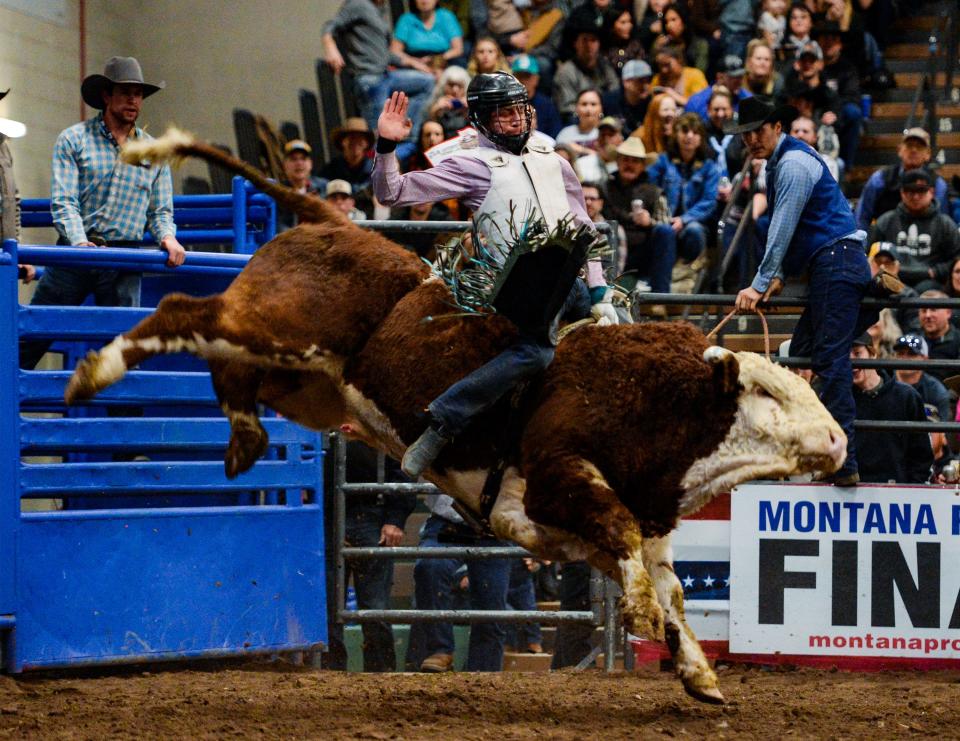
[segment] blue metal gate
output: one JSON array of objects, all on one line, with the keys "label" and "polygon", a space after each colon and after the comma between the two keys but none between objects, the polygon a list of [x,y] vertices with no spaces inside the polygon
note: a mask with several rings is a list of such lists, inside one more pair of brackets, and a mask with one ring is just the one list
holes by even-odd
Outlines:
[{"label": "blue metal gate", "polygon": [[[29,308],[17,304],[17,243],[5,242],[0,257],[0,346],[5,357],[0,370],[0,626],[4,639],[4,670],[307,650],[326,642],[321,437],[279,418],[263,418],[272,445],[267,458],[232,482],[224,476],[222,456],[230,431],[223,417],[201,416],[217,406],[208,373],[139,369],[77,411],[64,409],[62,398],[69,371],[18,371],[18,339],[50,337],[100,345],[139,321],[149,310],[57,307]],[[86,265],[163,272],[164,255],[156,250],[110,250],[82,256]],[[236,272],[246,256],[191,253],[176,274]],[[23,248],[23,257],[38,265],[78,259],[78,248]],[[95,501],[92,509],[69,509],[71,496]],[[117,416],[132,406],[149,409],[143,416]],[[45,508],[30,510],[31,500],[43,500]],[[183,506],[197,497],[205,506]]]}]

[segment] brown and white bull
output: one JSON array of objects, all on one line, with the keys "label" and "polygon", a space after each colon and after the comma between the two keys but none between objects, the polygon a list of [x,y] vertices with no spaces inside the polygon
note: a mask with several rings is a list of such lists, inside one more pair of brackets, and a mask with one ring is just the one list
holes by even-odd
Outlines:
[{"label": "brown and white bull", "polygon": [[[518,443],[498,452],[510,412],[508,399],[481,417],[441,455],[425,477],[477,513],[487,473],[505,456],[507,467],[489,519],[496,534],[551,560],[587,559],[622,585],[624,622],[633,633],[667,642],[685,690],[701,701],[723,702],[716,679],[684,617],[682,588],[673,570],[669,536],[680,518],[741,482],[811,471],[834,472],[845,459],[846,437],[804,381],[760,356],[709,347],[702,333],[689,324],[643,324],[579,329],[561,342],[551,367],[522,395]],[[261,402],[299,423],[317,430],[340,429],[398,459],[424,429],[423,407],[455,381],[490,359],[509,343],[516,329],[503,317],[468,318],[453,315],[449,293],[416,256],[379,235],[357,227],[318,200],[292,193],[224,154],[179,133],[159,140],[138,154],[158,161],[170,156],[198,155],[243,173],[287,207],[318,223],[301,225],[264,245],[224,293],[206,298],[168,295],[151,316],[79,364],[66,390],[67,403],[87,399],[121,378],[129,368],[155,354],[186,351],[207,359],[220,403],[232,429],[224,466],[231,478],[251,467],[266,448],[267,438],[255,407]]]}]

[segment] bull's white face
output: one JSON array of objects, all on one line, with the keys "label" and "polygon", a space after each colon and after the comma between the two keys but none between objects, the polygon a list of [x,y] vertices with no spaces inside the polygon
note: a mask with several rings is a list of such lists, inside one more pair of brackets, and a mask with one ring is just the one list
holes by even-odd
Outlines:
[{"label": "bull's white face", "polygon": [[[735,355],[739,368],[739,381],[743,388],[738,399],[739,408],[734,423],[722,444],[710,455],[695,462],[687,472],[682,483],[686,493],[681,502],[681,515],[696,510],[717,494],[749,480],[778,478],[817,471],[831,473],[839,469],[845,459],[847,439],[841,428],[822,404],[808,383],[782,366],[777,365],[754,353],[740,352]],[[704,358],[709,360],[727,352],[718,348],[710,348]]]}]

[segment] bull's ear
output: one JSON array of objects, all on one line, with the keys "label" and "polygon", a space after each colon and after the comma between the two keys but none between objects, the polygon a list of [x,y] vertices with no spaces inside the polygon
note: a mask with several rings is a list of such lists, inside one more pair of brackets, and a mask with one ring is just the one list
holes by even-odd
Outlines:
[{"label": "bull's ear", "polygon": [[718,392],[724,395],[730,395],[739,393],[739,364],[734,354],[727,349],[716,346],[710,346],[703,354],[704,360],[712,366],[714,384]]}]

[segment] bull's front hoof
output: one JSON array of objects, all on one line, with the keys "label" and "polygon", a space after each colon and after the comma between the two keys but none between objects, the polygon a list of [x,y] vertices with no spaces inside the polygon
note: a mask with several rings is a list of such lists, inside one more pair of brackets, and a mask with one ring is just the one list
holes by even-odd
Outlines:
[{"label": "bull's front hoof", "polygon": [[68,405],[88,400],[94,397],[98,390],[94,380],[94,370],[98,361],[98,354],[92,350],[86,357],[78,363],[64,393],[64,401]]},{"label": "bull's front hoof", "polygon": [[641,615],[631,614],[633,611],[629,609],[626,601],[621,599],[621,608],[625,626],[630,633],[651,641],[660,642],[665,641],[664,626],[664,616],[663,611],[659,604],[655,602],[648,605],[646,610]]},{"label": "bull's front hoof", "polygon": [[264,431],[258,431],[250,429],[234,432],[231,437],[224,460],[225,466],[225,473],[228,479],[233,479],[250,469],[261,456],[265,453],[268,446],[268,437]]},{"label": "bull's front hoof", "polygon": [[726,700],[718,688],[716,677],[712,671],[706,676],[683,677],[681,678],[684,689],[688,695],[697,700],[705,703],[714,704],[725,704]]}]

